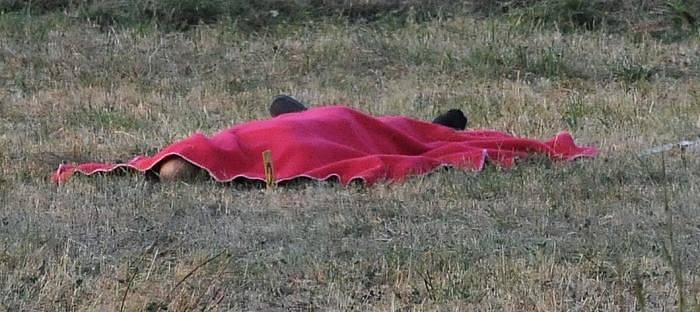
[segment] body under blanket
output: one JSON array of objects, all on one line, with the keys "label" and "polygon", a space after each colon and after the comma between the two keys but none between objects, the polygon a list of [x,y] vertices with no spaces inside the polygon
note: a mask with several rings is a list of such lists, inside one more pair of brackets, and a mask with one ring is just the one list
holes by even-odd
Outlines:
[{"label": "body under blanket", "polygon": [[410,176],[424,174],[442,166],[473,170],[481,170],[487,160],[503,167],[512,167],[515,159],[534,154],[543,154],[554,160],[570,160],[580,157],[593,157],[598,153],[594,147],[578,147],[569,133],[563,132],[546,141],[515,137],[502,132],[483,130],[458,131],[447,127],[402,116],[375,117],[344,106],[328,106],[310,109],[304,112],[285,114],[274,118],[240,124],[210,136],[198,133],[168,146],[153,156],[138,156],[125,163],[114,164],[102,163],[62,164],[52,177],[55,182],[65,182],[76,172],[88,175],[100,172],[109,172],[119,168],[129,168],[143,172],[157,168],[162,161],[174,156],[178,156],[206,171],[217,181],[223,182],[241,178],[266,181],[263,152],[271,151],[276,183],[304,177],[320,180],[336,177],[345,185],[357,178],[370,185],[378,181],[401,181]]}]

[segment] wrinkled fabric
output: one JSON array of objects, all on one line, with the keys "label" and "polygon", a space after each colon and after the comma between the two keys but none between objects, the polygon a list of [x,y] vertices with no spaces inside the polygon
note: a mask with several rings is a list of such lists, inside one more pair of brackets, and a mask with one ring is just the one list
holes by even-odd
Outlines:
[{"label": "wrinkled fabric", "polygon": [[548,141],[514,137],[501,131],[473,130],[462,131],[402,116],[375,117],[344,106],[327,106],[296,113],[285,114],[274,118],[240,124],[210,136],[198,133],[169,145],[153,156],[138,156],[125,163],[114,164],[102,163],[62,164],[53,175],[53,180],[58,183],[66,182],[76,172],[88,175],[100,172],[109,172],[119,168],[129,168],[143,172],[157,168],[162,161],[174,156],[178,156],[205,170],[217,181],[223,182],[241,178],[266,181],[262,152],[271,150],[275,181],[280,182],[302,177],[320,180],[337,177],[343,185],[359,178],[368,185],[378,181],[397,182],[410,176],[424,174],[442,166],[481,171],[486,161],[504,167],[512,167],[515,159],[535,154],[545,155],[554,160],[572,160],[579,157],[594,157],[597,153],[595,147],[578,147],[569,133],[561,132]]}]

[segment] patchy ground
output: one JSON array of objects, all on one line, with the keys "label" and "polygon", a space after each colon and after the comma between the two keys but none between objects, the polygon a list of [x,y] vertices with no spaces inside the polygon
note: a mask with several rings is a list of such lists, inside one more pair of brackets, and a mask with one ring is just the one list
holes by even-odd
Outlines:
[{"label": "patchy ground", "polygon": [[[524,24],[517,14],[485,16],[460,12],[426,21],[351,23],[329,18],[253,32],[240,32],[229,20],[193,26],[181,31],[163,30],[153,25],[115,26],[93,24],[60,12],[34,16],[13,13],[0,14],[0,310],[402,310],[585,311],[698,309],[700,260],[700,153],[696,148],[637,158],[638,151],[658,145],[696,137],[700,131],[700,43],[697,31],[682,25],[667,37],[671,24],[635,22],[628,27],[566,29],[543,23]],[[568,128],[580,144],[599,146],[601,157],[562,164],[531,158],[510,171],[491,167],[480,173],[444,170],[400,184],[344,188],[333,183],[311,183],[270,190],[241,185],[152,183],[139,175],[76,177],[63,187],[55,187],[47,178],[61,160],[116,160],[150,152],[196,131],[210,133],[236,123],[265,117],[269,100],[278,93],[289,93],[313,105],[341,102],[375,114],[403,114],[427,119],[454,106],[467,111],[472,127],[493,128],[529,137],[546,138]]]}]

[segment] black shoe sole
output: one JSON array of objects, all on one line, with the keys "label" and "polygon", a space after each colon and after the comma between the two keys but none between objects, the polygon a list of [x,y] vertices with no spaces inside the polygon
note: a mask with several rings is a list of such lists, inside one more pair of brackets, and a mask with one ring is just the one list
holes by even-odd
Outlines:
[{"label": "black shoe sole", "polygon": [[433,120],[433,123],[438,124],[452,128],[458,130],[465,130],[467,125],[468,121],[466,117],[462,111],[458,109],[452,109],[447,112],[440,115]]},{"label": "black shoe sole", "polygon": [[305,111],[307,109],[305,105],[293,98],[289,96],[285,95],[281,95],[274,98],[269,108],[270,115],[273,117],[276,117],[283,114],[290,113]]}]

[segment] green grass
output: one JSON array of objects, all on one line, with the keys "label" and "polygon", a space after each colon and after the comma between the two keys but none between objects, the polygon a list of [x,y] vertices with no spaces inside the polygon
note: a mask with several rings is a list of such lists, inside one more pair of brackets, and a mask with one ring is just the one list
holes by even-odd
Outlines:
[{"label": "green grass", "polygon": [[188,30],[200,24],[209,24],[223,21],[233,23],[239,31],[263,31],[271,27],[301,24],[326,19],[342,18],[353,23],[380,22],[386,26],[399,27],[409,22],[425,21],[450,15],[456,10],[461,10],[465,8],[464,2],[454,0],[444,1],[421,1],[415,0],[350,2],[339,0],[300,0],[294,1],[272,0],[245,1],[201,0],[175,0],[153,1],[119,0],[51,0],[47,1],[3,0],[0,4],[0,14],[18,14],[30,16],[67,11],[74,18],[94,24],[104,31],[111,28],[132,27],[150,27],[155,26],[166,31],[179,31]]},{"label": "green grass", "polygon": [[[465,10],[438,8],[428,16],[409,6],[392,7],[382,0],[365,7],[318,6],[325,13],[297,10],[304,19],[245,28],[227,13],[182,27],[161,17],[99,24],[85,10],[109,2],[55,2],[57,7],[0,9],[0,158],[0,310],[156,311],[161,310],[489,310],[493,311],[630,310],[693,310],[698,308],[698,245],[700,163],[697,148],[640,158],[635,155],[644,149],[697,136],[700,131],[699,36],[683,15],[683,6],[670,13],[670,3],[648,2],[645,8],[630,9],[632,2],[623,1],[619,14],[592,24],[572,23],[575,12],[551,1],[511,2],[507,13],[493,3],[474,2]],[[75,178],[59,188],[47,179],[61,161],[129,159],[137,154],[149,154],[196,131],[211,133],[234,124],[266,117],[269,100],[278,93],[289,93],[312,105],[339,102],[379,115],[402,114],[426,119],[455,106],[467,112],[472,127],[497,129],[543,140],[566,128],[581,144],[600,147],[601,157],[564,163],[535,158],[524,160],[511,170],[489,167],[478,173],[444,169],[400,184],[343,187],[331,182],[310,183],[269,190],[243,185],[222,185],[212,182],[161,184],[132,173]],[[562,19],[543,21],[524,13],[543,9],[561,13]],[[581,8],[596,14],[605,8],[594,5]]]}]

